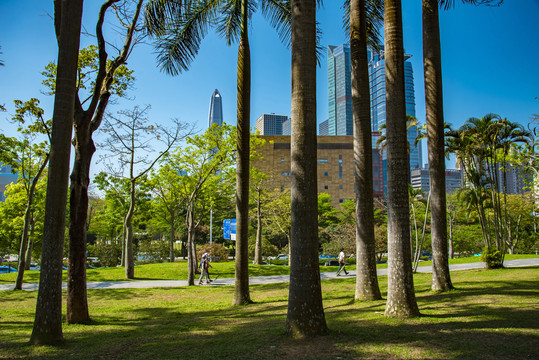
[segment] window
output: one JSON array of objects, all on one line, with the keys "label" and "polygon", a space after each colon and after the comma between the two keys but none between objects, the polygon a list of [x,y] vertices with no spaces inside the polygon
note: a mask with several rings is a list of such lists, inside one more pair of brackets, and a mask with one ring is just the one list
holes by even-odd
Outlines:
[{"label": "window", "polygon": [[285,161],[285,159],[283,158],[281,158],[281,163],[284,163]]},{"label": "window", "polygon": [[325,185],[324,188],[325,189],[327,190],[328,189],[328,185]]},{"label": "window", "polygon": [[320,163],[328,163],[328,159],[318,159],[317,162]]},{"label": "window", "polygon": [[339,185],[339,189],[342,190],[343,189],[343,185]]},{"label": "window", "polygon": [[328,172],[326,172],[325,171],[324,176],[328,176]]},{"label": "window", "polygon": [[291,176],[291,172],[281,172],[281,175],[284,176]]}]

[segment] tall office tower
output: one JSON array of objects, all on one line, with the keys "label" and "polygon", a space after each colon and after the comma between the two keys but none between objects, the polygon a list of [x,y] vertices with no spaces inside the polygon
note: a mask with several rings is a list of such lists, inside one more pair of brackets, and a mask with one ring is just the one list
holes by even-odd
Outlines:
[{"label": "tall office tower", "polygon": [[328,135],[353,135],[352,105],[351,86],[351,59],[350,46],[347,44],[336,46],[328,45],[328,108],[329,112],[328,125]]},{"label": "tall office tower", "polygon": [[288,120],[288,116],[283,115],[269,114],[262,114],[256,121],[256,127],[259,131],[261,135],[269,135],[274,136],[283,135],[283,124]]},{"label": "tall office tower", "polygon": [[286,135],[291,136],[291,118],[288,118],[288,119],[282,122],[282,135]]},{"label": "tall office tower", "polygon": [[328,136],[328,120],[322,121],[324,122],[319,123],[319,128],[318,135],[321,136]]},{"label": "tall office tower", "polygon": [[208,126],[210,127],[214,123],[220,126],[223,124],[222,98],[217,88],[212,95],[210,104],[209,115]]},{"label": "tall office tower", "polygon": [[[386,116],[385,69],[384,50],[383,45],[378,52],[369,52],[369,66],[371,105],[372,131],[380,131],[380,127],[386,122]],[[405,91],[406,115],[416,116],[415,107],[415,97],[413,71],[412,65],[410,61],[411,55],[405,54],[405,61],[404,65],[405,75]],[[417,127],[413,126],[408,129],[408,141],[410,145],[410,152],[409,156],[410,162],[410,170],[422,167],[422,155],[421,142],[416,146],[414,145],[417,134]]]}]

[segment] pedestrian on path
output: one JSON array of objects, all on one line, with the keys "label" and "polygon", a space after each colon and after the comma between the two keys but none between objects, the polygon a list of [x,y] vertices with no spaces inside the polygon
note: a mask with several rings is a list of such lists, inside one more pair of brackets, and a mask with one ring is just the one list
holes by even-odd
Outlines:
[{"label": "pedestrian on path", "polygon": [[341,250],[338,257],[339,264],[339,268],[336,274],[336,276],[340,276],[340,274],[343,270],[345,274],[348,275],[348,273],[345,268],[346,263],[345,261],[345,257],[344,248],[341,248]]},{"label": "pedestrian on path", "polygon": [[205,277],[206,279],[206,284],[208,284],[213,281],[210,279],[209,272],[209,267],[213,267],[209,264],[209,256],[207,253],[203,253],[200,265],[201,275],[199,279],[199,285],[202,285],[202,282]]}]

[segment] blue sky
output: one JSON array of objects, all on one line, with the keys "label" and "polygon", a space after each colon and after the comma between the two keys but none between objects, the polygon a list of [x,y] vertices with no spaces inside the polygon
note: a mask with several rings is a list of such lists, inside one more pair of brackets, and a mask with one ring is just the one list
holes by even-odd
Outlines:
[{"label": "blue sky", "polygon": [[[539,57],[539,0],[506,1],[501,7],[477,7],[458,5],[455,9],[440,12],[445,120],[457,127],[470,117],[479,117],[492,112],[524,125],[528,123],[532,114],[539,113]],[[172,118],[196,123],[199,130],[206,128],[211,93],[217,88],[223,97],[224,119],[229,124],[236,124],[236,68],[237,46],[228,47],[223,40],[210,32],[190,70],[176,77],[168,76],[156,68],[155,55],[150,45],[136,47],[127,65],[135,71],[135,88],[129,92],[130,101],[121,100],[109,110],[127,109],[137,105],[152,104],[150,119],[165,124]],[[18,1],[0,0],[0,45],[5,66],[0,68],[0,104],[6,104],[9,113],[0,114],[0,126],[6,134],[13,136],[14,130],[7,120],[13,112],[12,100],[38,97],[50,118],[52,111],[52,97],[43,95],[41,71],[48,62],[55,61],[57,50],[51,14],[53,1],[37,0]],[[250,32],[252,70],[251,127],[262,113],[290,114],[290,52],[280,42],[275,32],[259,14],[254,16]],[[407,53],[411,54],[414,73],[417,118],[424,122],[424,103],[420,1],[403,1],[404,45]],[[338,45],[347,41],[342,26],[342,1],[326,0],[323,8],[319,10],[318,17],[323,32],[321,46]],[[317,123],[327,119],[327,66],[325,55],[317,72]],[[85,0],[83,24],[89,32],[95,28],[98,8],[102,1]],[[81,42],[84,47],[93,43],[93,39],[84,36]]]}]

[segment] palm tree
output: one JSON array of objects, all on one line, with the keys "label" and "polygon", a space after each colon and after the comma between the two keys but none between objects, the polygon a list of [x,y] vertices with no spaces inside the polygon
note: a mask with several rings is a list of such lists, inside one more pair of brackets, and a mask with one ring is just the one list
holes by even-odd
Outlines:
[{"label": "palm tree", "polygon": [[[444,126],[441,57],[438,6],[444,6],[447,10],[455,4],[456,0],[422,0],[423,40],[424,73],[426,116],[428,139],[428,155],[431,196],[432,200],[431,211],[433,266],[432,289],[436,291],[446,291],[453,288],[451,281],[448,262],[447,239],[446,203],[445,174],[444,139]],[[500,4],[503,0],[462,0],[462,2],[476,5],[496,2]]]},{"label": "palm tree", "polygon": [[[354,128],[354,154],[356,201],[356,240],[357,270],[355,299],[370,300],[382,299],[378,284],[375,257],[374,213],[373,192],[372,155],[372,140],[370,110],[370,93],[367,52],[368,38],[375,44],[378,44],[377,30],[383,18],[383,6],[382,1],[349,0],[350,14],[349,18],[351,53],[352,81],[352,93]],[[367,37],[370,29],[370,37]]]},{"label": "palm tree", "polygon": [[388,291],[385,315],[389,317],[406,318],[414,317],[419,315],[414,289],[410,247],[408,186],[409,168],[407,149],[404,74],[404,59],[401,0],[385,0],[384,5],[385,64],[386,84],[386,119],[388,190]]},{"label": "palm tree", "polygon": [[58,60],[55,98],[54,102],[51,150],[45,211],[41,270],[34,325],[30,343],[36,345],[55,345],[63,341],[62,326],[62,272],[63,248],[65,232],[65,215],[66,209],[72,126],[74,111],[79,46],[83,4],[83,0],[73,1],[66,1],[54,0],[55,27],[58,44]]},{"label": "palm tree", "polygon": [[[236,218],[237,223],[235,293],[233,303],[237,305],[250,303],[248,267],[248,210],[249,198],[250,106],[251,70],[248,34],[249,20],[256,9],[256,0],[199,0],[193,1],[171,0],[153,0],[147,5],[146,22],[150,33],[158,37],[157,44],[159,56],[158,61],[165,71],[173,75],[187,69],[197,53],[202,40],[213,23],[218,23],[217,31],[226,38],[228,45],[239,38],[237,75],[237,154]],[[289,3],[284,0],[259,0],[263,13],[280,34],[282,40],[286,42],[289,37],[290,11]]]},{"label": "palm tree", "polygon": [[316,158],[317,154],[316,127],[316,68],[317,64],[316,51],[316,2],[312,0],[291,0],[292,26],[292,102],[291,115],[292,119],[291,156],[292,160],[291,204],[290,279],[288,309],[286,323],[286,331],[293,336],[309,336],[325,333],[327,329],[322,301],[318,254],[317,196],[317,183]]}]

